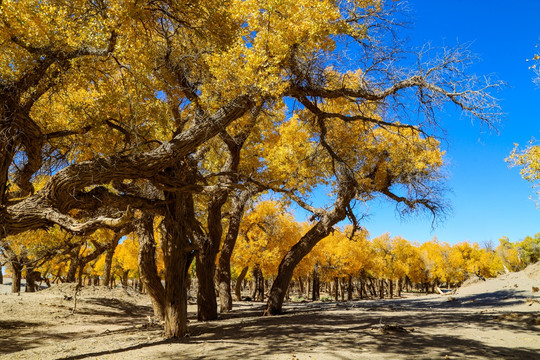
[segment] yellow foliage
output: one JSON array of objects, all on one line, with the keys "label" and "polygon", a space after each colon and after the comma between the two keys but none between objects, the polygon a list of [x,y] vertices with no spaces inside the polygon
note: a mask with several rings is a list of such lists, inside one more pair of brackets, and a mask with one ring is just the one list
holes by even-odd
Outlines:
[{"label": "yellow foliage", "polygon": [[[518,144],[515,144],[515,147],[508,158],[505,160],[512,166],[519,167],[521,176],[526,180],[532,183],[534,188],[540,187],[540,146],[536,145],[534,137],[529,143],[526,148],[520,149]],[[537,201],[540,201],[540,191],[537,191]]]}]

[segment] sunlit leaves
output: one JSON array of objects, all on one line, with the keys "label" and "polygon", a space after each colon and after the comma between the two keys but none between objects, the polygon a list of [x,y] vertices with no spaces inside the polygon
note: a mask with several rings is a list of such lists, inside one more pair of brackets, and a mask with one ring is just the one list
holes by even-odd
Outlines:
[{"label": "sunlit leaves", "polygon": [[[540,187],[540,146],[537,145],[535,140],[533,138],[526,147],[522,149],[520,149],[517,143],[510,155],[506,160],[511,166],[519,167],[521,176],[526,180],[532,183],[534,188]],[[540,201],[540,192],[537,191],[537,201]]]}]

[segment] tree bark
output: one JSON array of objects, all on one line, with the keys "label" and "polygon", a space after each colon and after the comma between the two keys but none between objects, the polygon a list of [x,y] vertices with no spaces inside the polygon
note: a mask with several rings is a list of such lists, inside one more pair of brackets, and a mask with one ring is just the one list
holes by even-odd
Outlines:
[{"label": "tree bark", "polygon": [[239,275],[237,281],[236,279],[235,292],[237,300],[237,301],[241,301],[241,294],[242,284],[247,274],[249,269],[248,267],[244,267]]},{"label": "tree bark", "polygon": [[26,275],[25,280],[26,278],[26,283],[25,292],[35,292],[37,287],[36,282],[40,277],[41,279],[41,273],[37,271],[34,271],[33,265],[29,267],[27,264],[26,269]]},{"label": "tree bark", "polygon": [[197,296],[197,317],[198,321],[206,321],[217,320],[218,317],[217,306],[216,292],[214,280],[215,268],[215,258],[217,251],[207,251],[205,255],[200,252],[196,259],[196,272],[198,281]]},{"label": "tree bark", "polygon": [[156,258],[156,243],[154,237],[154,231],[153,224],[154,220],[153,216],[147,215],[143,215],[136,228],[139,246],[138,260],[140,275],[140,279],[149,295],[151,299],[155,317],[160,320],[164,319],[165,291],[157,271]]},{"label": "tree bark", "polygon": [[253,289],[252,294],[251,296],[254,301],[264,301],[264,278],[261,270],[259,266],[260,265],[256,265],[253,270],[252,272],[253,284]]},{"label": "tree bark", "polygon": [[15,261],[11,261],[10,264],[12,272],[12,281],[11,292],[14,293],[19,293],[21,289],[21,282],[23,265],[18,261],[16,259]]},{"label": "tree bark", "polygon": [[333,210],[322,213],[320,219],[286,254],[279,265],[278,272],[270,293],[265,314],[270,315],[281,314],[285,293],[293,276],[293,272],[298,263],[308,254],[319,241],[328,236],[334,225],[345,218],[347,209],[356,192],[355,187],[356,182],[349,170],[342,168],[337,176],[339,182],[338,193]]},{"label": "tree bark", "polygon": [[102,278],[103,282],[103,286],[109,287],[110,285],[112,267],[112,263],[115,251],[120,239],[124,235],[120,235],[120,234],[116,232],[110,244],[110,246],[107,250],[105,255],[104,264],[103,274]]},{"label": "tree bark", "polygon": [[[192,195],[188,193],[173,193],[165,192],[165,198],[168,202],[166,215],[163,221],[164,234],[163,235],[163,247],[165,271],[165,299],[164,303],[165,323],[165,336],[168,338],[183,338],[187,333],[187,297],[188,275],[189,267],[195,255],[195,246],[192,244],[189,236],[191,232],[189,228],[194,217],[194,208]],[[213,274],[209,277],[213,278]]]},{"label": "tree bark", "polygon": [[248,191],[244,191],[238,196],[232,197],[231,212],[229,219],[229,227],[220,253],[216,279],[217,277],[220,305],[220,312],[224,313],[230,311],[232,308],[231,279],[230,260],[236,243],[245,206],[250,194]]},{"label": "tree bark", "polygon": [[[73,164],[55,173],[40,191],[8,207],[0,212],[0,217],[3,226],[0,236],[15,235],[29,230],[49,227],[56,224],[79,235],[85,235],[103,227],[113,228],[126,223],[121,220],[118,225],[112,218],[96,217],[82,224],[65,214],[74,208],[96,207],[104,201],[98,197],[87,195],[85,188],[93,185],[108,184],[115,181],[156,177],[167,168],[173,166],[193,152],[196,148],[221,132],[230,124],[241,117],[255,105],[248,95],[241,95],[211,114],[202,116],[198,120],[197,124],[177,134],[174,138],[147,152],[127,155],[122,153]],[[137,201],[133,196],[126,201],[122,196],[115,196],[109,192],[103,192],[103,196],[114,199],[125,204]],[[3,179],[4,175],[0,172],[0,192],[5,192]],[[154,205],[141,200],[140,208],[148,208]],[[12,159],[6,159],[8,168]]]},{"label": "tree bark", "polygon": [[353,286],[352,277],[350,274],[348,277],[348,287],[347,285],[348,298],[347,296],[348,301],[352,301],[353,297]]},{"label": "tree bark", "polygon": [[336,303],[338,300],[339,302],[339,281],[338,277],[334,277],[334,295]]},{"label": "tree bark", "polygon": [[312,289],[311,300],[314,301],[319,300],[320,296],[320,279],[318,273],[318,266],[319,265],[315,264],[312,274]]},{"label": "tree bark", "polygon": [[0,264],[0,284],[3,284],[3,264]]},{"label": "tree bark", "polygon": [[207,219],[208,235],[203,234],[198,223],[196,223],[194,212],[191,221],[194,232],[194,238],[197,239],[198,249],[196,257],[196,273],[198,281],[197,300],[197,304],[198,310],[197,317],[199,321],[206,321],[217,320],[218,316],[215,284],[214,280],[216,272],[216,259],[221,242],[223,230],[222,227],[222,208],[228,196],[227,191],[219,191],[212,196],[207,209]]},{"label": "tree bark", "polygon": [[70,263],[66,277],[66,282],[69,283],[74,283],[76,280],[77,275],[77,271],[79,267],[79,256],[80,246],[76,246],[70,253]]}]

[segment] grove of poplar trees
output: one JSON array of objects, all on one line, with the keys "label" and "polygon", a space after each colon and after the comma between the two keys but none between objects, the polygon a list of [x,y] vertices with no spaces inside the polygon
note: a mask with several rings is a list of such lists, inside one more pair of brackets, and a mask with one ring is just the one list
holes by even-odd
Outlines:
[{"label": "grove of poplar trees", "polygon": [[[117,0],[0,0],[0,248],[14,269],[25,253],[11,247],[33,234],[43,239],[42,260],[51,253],[85,254],[81,263],[72,266],[70,278],[101,254],[110,253],[106,267],[112,267],[112,253],[126,233],[137,239],[139,275],[159,318],[163,318],[166,337],[183,337],[187,330],[187,294],[189,265],[196,263],[198,320],[217,320],[216,282],[221,310],[231,309],[231,260],[247,206],[260,195],[273,194],[308,211],[312,216],[281,257],[267,302],[266,315],[279,314],[295,270],[321,240],[332,235],[335,225],[348,217],[351,237],[361,235],[362,204],[379,197],[394,203],[402,214],[426,211],[435,217],[445,212],[443,158],[439,138],[444,134],[437,116],[447,102],[488,127],[495,125],[501,112],[492,93],[500,84],[466,72],[471,59],[466,48],[433,50],[428,47],[419,49],[412,60],[400,37],[401,2],[376,0],[316,1],[294,0]],[[330,195],[324,205],[314,206],[313,193],[322,186]],[[396,267],[380,277],[394,277],[400,270]],[[161,248],[162,259],[156,259],[156,246]],[[163,262],[163,274],[158,273],[158,261]]]}]

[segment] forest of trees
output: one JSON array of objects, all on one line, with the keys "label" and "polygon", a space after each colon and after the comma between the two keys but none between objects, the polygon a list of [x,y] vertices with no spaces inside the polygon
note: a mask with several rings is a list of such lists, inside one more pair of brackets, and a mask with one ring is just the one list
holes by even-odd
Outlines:
[{"label": "forest of trees", "polygon": [[[404,14],[400,2],[376,0],[321,1],[287,0],[221,0],[199,1],[155,0],[0,0],[0,246],[3,260],[13,275],[13,290],[18,291],[22,271],[31,290],[37,279],[99,282],[104,285],[136,278],[151,297],[156,317],[164,320],[166,337],[184,337],[187,327],[187,296],[191,277],[196,277],[198,320],[213,320],[232,307],[231,279],[247,275],[258,279],[261,286],[271,277],[267,300],[266,315],[280,314],[290,286],[308,277],[339,283],[353,277],[367,286],[379,280],[378,290],[390,294],[410,284],[458,283],[471,273],[491,276],[505,268],[512,270],[522,267],[536,253],[533,247],[504,241],[495,249],[480,249],[477,245],[411,244],[404,239],[385,236],[368,241],[362,226],[364,204],[377,198],[393,203],[402,216],[426,212],[436,220],[446,213],[444,155],[440,144],[445,135],[438,117],[448,104],[487,128],[496,127],[502,112],[493,94],[502,83],[467,72],[473,58],[467,48],[433,49],[428,46],[412,53],[398,36]],[[296,224],[286,210],[292,202],[311,214],[308,222]],[[324,201],[314,198],[322,186],[329,194]],[[351,225],[340,230],[337,226],[345,220]],[[276,204],[264,201],[275,196]]]},{"label": "forest of trees", "polygon": [[[391,237],[388,233],[371,240],[367,231],[360,231],[350,238],[352,227],[343,229],[336,228],[333,233],[317,244],[295,269],[289,292],[302,299],[320,299],[320,284],[325,284],[328,293],[337,299],[344,299],[400,296],[401,291],[435,292],[436,287],[456,287],[469,278],[490,278],[509,271],[519,271],[540,259],[540,233],[517,242],[511,242],[503,236],[497,245],[462,242],[452,245],[433,239],[422,244],[412,243],[399,236]],[[61,232],[47,231],[37,231],[4,240],[11,252],[8,262],[5,253],[3,261],[12,280],[12,292],[21,292],[20,280],[23,275],[29,284],[24,291],[31,292],[36,291],[37,283],[49,286],[53,283],[76,282],[89,285],[118,286],[131,286],[144,292],[138,260],[139,244],[136,234],[127,235],[119,244],[119,236],[109,231],[99,231],[88,237],[69,237]],[[277,273],[280,260],[309,227],[309,223],[300,223],[276,201],[264,201],[254,205],[244,216],[232,260],[232,277],[236,301],[242,300],[241,290],[249,290],[249,298],[263,301]],[[163,255],[157,234],[158,245],[156,255],[158,274],[163,279],[164,270]],[[195,280],[194,262],[188,274]]]}]

